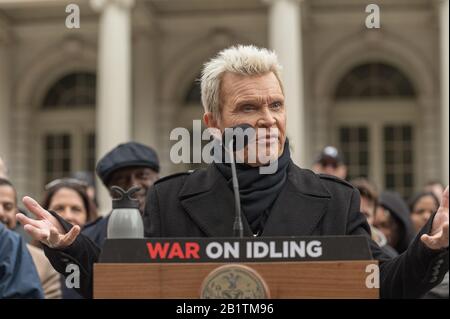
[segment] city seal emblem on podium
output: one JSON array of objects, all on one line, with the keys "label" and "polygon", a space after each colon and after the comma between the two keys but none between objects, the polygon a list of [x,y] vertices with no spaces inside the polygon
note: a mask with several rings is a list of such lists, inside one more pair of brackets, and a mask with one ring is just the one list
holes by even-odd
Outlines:
[{"label": "city seal emblem on podium", "polygon": [[203,281],[200,294],[200,299],[266,299],[270,298],[269,289],[263,278],[254,270],[247,266],[236,264],[232,264],[219,267],[212,271]]}]

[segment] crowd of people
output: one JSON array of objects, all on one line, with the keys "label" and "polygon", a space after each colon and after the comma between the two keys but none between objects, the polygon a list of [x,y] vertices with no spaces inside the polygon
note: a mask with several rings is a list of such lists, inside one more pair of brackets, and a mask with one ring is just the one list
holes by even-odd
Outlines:
[{"label": "crowd of people", "polygon": [[[24,298],[77,299],[83,297],[65,284],[65,278],[56,271],[45,256],[41,242],[33,240],[16,218],[17,213],[29,215],[19,204],[15,187],[8,177],[6,165],[0,157],[0,267],[5,269],[0,278],[0,298]],[[379,193],[376,186],[366,178],[361,177],[349,181],[360,192],[361,204],[360,210],[366,217],[371,229],[372,238],[389,256],[394,257],[404,252],[417,233],[437,210],[442,199],[443,185],[435,181],[427,183],[420,192],[414,195],[407,203],[399,193],[390,190]],[[97,207],[94,180],[88,173],[78,173],[71,176],[54,180],[46,185],[41,205],[45,209],[54,212],[68,223],[79,226],[82,233],[86,235],[101,249],[105,239],[109,215],[102,217],[97,215]],[[133,186],[138,186],[142,189],[137,195],[140,205],[140,211],[144,210],[146,192],[158,178],[159,168],[158,156],[153,149],[141,144],[131,142],[119,145],[101,159],[97,166],[97,174],[108,189],[115,184],[127,190]],[[326,174],[345,179],[347,174],[347,168],[339,151],[334,146],[326,146],[314,161],[313,170],[319,174]],[[449,298],[448,272],[442,283],[427,294],[424,298]]]},{"label": "crowd of people", "polygon": [[[75,299],[82,298],[76,291],[65,284],[65,278],[56,271],[44,254],[42,242],[33,239],[15,217],[19,213],[26,217],[30,215],[27,211],[19,206],[16,189],[8,176],[7,166],[0,157],[0,269],[5,269],[0,274],[0,298],[24,298]],[[103,217],[97,215],[97,204],[94,181],[88,173],[77,173],[72,176],[54,180],[45,185],[43,198],[40,204],[44,209],[53,212],[72,225],[80,227],[81,232],[86,235],[97,245],[101,248],[107,235],[107,226],[109,215]],[[140,210],[143,212],[147,190],[159,177],[159,161],[156,152],[151,148],[138,143],[131,142],[119,145],[101,159],[97,166],[97,174],[108,189],[113,185],[119,186],[126,190],[134,186],[139,186],[141,190],[135,194],[140,203]]]},{"label": "crowd of people", "polygon": [[[385,190],[380,193],[377,186],[367,178],[361,177],[348,181],[360,192],[360,210],[366,217],[371,229],[372,238],[388,256],[395,257],[404,252],[414,238],[438,209],[442,200],[442,195],[445,187],[439,182],[433,181],[426,183],[418,193],[413,195],[409,200],[405,200],[399,193],[392,190]],[[317,173],[333,175],[342,179],[346,179],[347,169],[343,158],[338,149],[332,146],[326,146],[315,160],[313,170]],[[442,283],[429,292],[423,298],[449,298],[449,278],[447,273]]]},{"label": "crowd of people", "polygon": [[[346,182],[347,170],[342,157],[336,147],[326,146],[315,161],[313,171],[298,167],[291,159],[289,141],[286,135],[286,112],[279,64],[275,52],[252,46],[238,46],[225,49],[204,65],[201,82],[202,103],[205,111],[203,119],[207,127],[221,130],[243,124],[256,128],[271,129],[276,127],[280,134],[258,137],[257,144],[276,145],[277,167],[273,174],[260,174],[259,168],[268,164],[259,156],[251,163],[247,157],[242,165],[236,165],[240,188],[244,236],[292,236],[361,235],[366,237],[373,257],[380,264],[380,297],[385,298],[448,298],[448,194],[439,183],[429,183],[407,204],[401,196],[393,190],[379,191],[369,180],[362,178]],[[16,190],[4,162],[0,160],[0,298],[91,298],[93,294],[93,266],[97,261],[106,237],[109,215],[97,217],[97,211],[93,178],[84,178],[78,174],[49,182],[44,188],[45,194],[41,203],[27,196],[22,199],[23,209],[19,203]],[[128,142],[117,146],[98,161],[95,172],[108,190],[114,185],[126,190],[137,185],[140,190],[135,194],[143,220],[145,237],[230,237],[234,220],[232,186],[232,169],[228,163],[216,161],[197,171],[159,178],[159,161],[156,151],[149,147],[135,142]],[[71,264],[79,265],[81,281],[80,287],[69,288],[61,274],[67,276],[66,267]]]}]

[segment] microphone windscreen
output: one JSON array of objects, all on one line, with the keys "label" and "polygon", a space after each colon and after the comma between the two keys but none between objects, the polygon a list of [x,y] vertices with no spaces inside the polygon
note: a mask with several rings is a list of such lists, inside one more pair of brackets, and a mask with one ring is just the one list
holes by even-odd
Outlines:
[{"label": "microphone windscreen", "polygon": [[238,125],[231,127],[225,129],[222,135],[222,143],[224,147],[228,148],[230,141],[233,140],[233,152],[240,150],[244,148],[248,145],[249,141],[253,139],[255,134],[255,130],[249,123],[243,123]]}]

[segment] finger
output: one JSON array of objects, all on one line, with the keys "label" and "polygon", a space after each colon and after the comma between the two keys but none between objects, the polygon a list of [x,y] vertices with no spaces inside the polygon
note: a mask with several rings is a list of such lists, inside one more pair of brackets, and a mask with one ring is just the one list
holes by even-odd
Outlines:
[{"label": "finger", "polygon": [[443,226],[441,231],[440,231],[436,234],[430,236],[430,235],[425,234],[421,236],[421,239],[423,243],[427,246],[432,249],[438,249],[448,247],[449,239],[449,223],[445,223]]},{"label": "finger", "polygon": [[41,228],[38,221],[30,218],[21,213],[17,213],[16,216],[17,220],[24,226],[28,224],[29,224],[37,228]]},{"label": "finger", "polygon": [[441,204],[440,206],[447,210],[448,213],[449,205],[449,186],[447,186],[443,193],[442,200],[441,199]]},{"label": "finger", "polygon": [[430,236],[426,234],[423,234],[421,237],[421,241],[428,247],[432,249],[434,249],[436,246],[436,236]]},{"label": "finger", "polygon": [[33,238],[44,243],[46,243],[49,235],[48,231],[42,230],[29,224],[28,224],[24,226],[24,228],[32,237]]},{"label": "finger", "polygon": [[71,228],[71,230],[66,234],[65,234],[60,243],[61,246],[66,247],[70,246],[75,240],[79,234],[81,230],[79,226],[77,225],[76,225]]},{"label": "finger", "polygon": [[44,219],[48,218],[50,214],[44,209],[33,199],[30,197],[26,196],[23,198],[23,202],[27,209],[32,213],[39,219]]},{"label": "finger", "polygon": [[60,235],[62,238],[62,234],[59,233],[56,227],[50,227],[49,235],[48,240],[50,244],[52,247],[56,247],[60,245]]}]

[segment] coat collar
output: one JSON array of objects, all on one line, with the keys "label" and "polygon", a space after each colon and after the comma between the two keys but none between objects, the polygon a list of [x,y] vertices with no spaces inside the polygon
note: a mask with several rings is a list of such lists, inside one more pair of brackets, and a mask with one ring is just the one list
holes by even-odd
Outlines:
[{"label": "coat collar", "polygon": [[[313,232],[327,208],[330,194],[322,184],[319,177],[309,170],[301,169],[291,162],[288,168],[288,179],[272,208],[263,232],[262,236],[278,236],[309,235]],[[232,237],[232,231],[235,213],[234,208],[234,199],[232,191],[228,186],[226,181],[212,163],[207,169],[195,172],[187,178],[179,193],[179,198],[182,206],[193,220],[206,235],[212,237]],[[244,216],[244,236],[253,236],[250,228]]]}]

